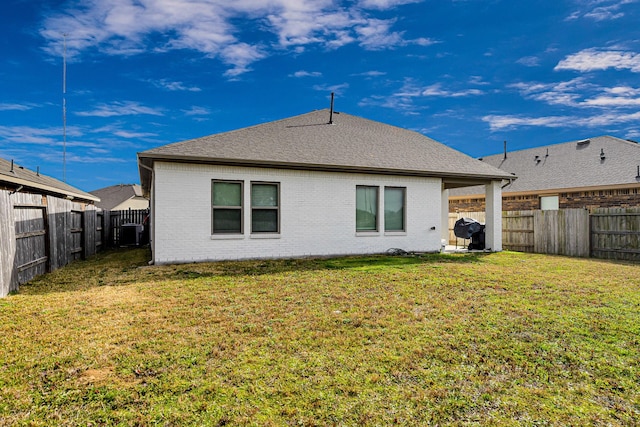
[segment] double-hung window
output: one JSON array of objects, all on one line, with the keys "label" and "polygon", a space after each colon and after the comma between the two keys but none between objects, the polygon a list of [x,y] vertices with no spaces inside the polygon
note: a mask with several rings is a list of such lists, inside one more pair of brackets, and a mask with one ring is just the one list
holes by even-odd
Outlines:
[{"label": "double-hung window", "polygon": [[243,234],[243,183],[240,181],[228,181],[214,180],[212,183],[212,234]]},{"label": "double-hung window", "polygon": [[405,201],[406,189],[403,187],[385,187],[384,192],[384,217],[385,231],[390,232],[401,232],[405,231]]},{"label": "double-hung window", "polygon": [[369,232],[378,231],[378,187],[374,186],[356,186],[356,232]]},{"label": "double-hung window", "polygon": [[251,182],[251,233],[279,233],[280,229],[279,194],[279,183]]}]

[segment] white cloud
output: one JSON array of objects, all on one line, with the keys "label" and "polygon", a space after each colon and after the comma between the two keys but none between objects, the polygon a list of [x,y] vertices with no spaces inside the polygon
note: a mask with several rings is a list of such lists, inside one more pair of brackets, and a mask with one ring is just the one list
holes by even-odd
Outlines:
[{"label": "white cloud", "polygon": [[329,85],[316,85],[312,88],[317,91],[325,92],[330,93],[328,92],[333,92],[338,95],[342,94],[348,89],[349,85],[348,83],[341,83],[343,84]]},{"label": "white cloud", "polygon": [[323,73],[317,72],[312,72],[301,70],[289,75],[292,77],[300,78],[307,77],[321,77]]},{"label": "white cloud", "polygon": [[529,67],[536,67],[540,65],[540,60],[538,57],[532,56],[526,56],[528,57],[523,57],[517,60],[516,63]]},{"label": "white cloud", "polygon": [[[28,126],[0,126],[0,139],[4,142],[10,142],[16,145],[21,144],[36,145],[63,146],[63,131],[62,127],[52,127],[40,128]],[[75,126],[69,126],[66,130],[66,134],[69,139],[66,143],[68,147],[74,146],[89,147],[93,147],[97,144],[89,142],[83,142],[78,139],[84,135],[82,130]]]},{"label": "white cloud", "polygon": [[506,86],[518,90],[524,98],[543,102],[552,105],[559,105],[580,108],[588,107],[613,108],[635,107],[640,105],[640,89],[627,86],[603,87],[590,83],[585,79],[581,77],[566,82],[552,83],[520,82]]},{"label": "white cloud", "polygon": [[[396,20],[377,19],[369,15],[418,0],[364,0],[359,4],[351,3],[344,6],[332,0],[205,0],[86,0],[72,3],[46,18],[40,33],[47,42],[45,50],[52,55],[61,56],[64,32],[66,39],[68,58],[71,62],[87,52],[100,52],[112,55],[133,55],[148,51],[163,52],[175,49],[188,49],[200,52],[208,57],[217,58],[229,66],[226,76],[234,78],[251,70],[250,64],[269,56],[273,45],[277,51],[290,48],[299,53],[312,44],[334,50],[348,44],[359,43],[364,49],[377,50],[412,44],[427,46],[438,42],[428,38],[404,40],[403,33],[391,30]],[[240,20],[265,35],[258,44],[242,40],[244,29],[235,24]],[[269,42],[269,35],[273,36],[274,42]]]},{"label": "white cloud", "polygon": [[636,95],[635,97],[629,96],[611,96],[601,95],[593,98],[587,99],[583,102],[584,105],[589,106],[593,106],[606,108],[611,107],[633,107],[640,106],[640,96]]},{"label": "white cloud", "polygon": [[440,41],[429,38],[417,38],[419,39],[410,40],[405,43],[410,44],[414,44],[422,46],[428,46],[441,43]]},{"label": "white cloud", "polygon": [[478,89],[473,89],[473,88],[455,91],[448,90],[442,89],[442,85],[439,83],[437,83],[432,85],[428,86],[421,91],[420,95],[430,97],[460,97],[475,96],[484,94],[484,92]]},{"label": "white cloud", "polygon": [[577,116],[553,116],[531,117],[512,115],[488,115],[483,117],[482,120],[488,123],[491,131],[495,131],[529,126],[559,128],[561,127],[570,128],[593,127],[598,127],[637,122],[640,118],[640,112],[636,112],[627,114],[607,113],[579,117]]},{"label": "white cloud", "polygon": [[590,48],[568,56],[557,64],[554,70],[572,70],[584,72],[613,68],[618,70],[627,69],[633,72],[640,72],[640,54],[633,52],[621,50],[599,50],[594,48]]},{"label": "white cloud", "polygon": [[611,5],[597,7],[590,11],[585,13],[584,17],[592,19],[596,21],[613,20],[621,18],[626,14],[620,11],[624,5],[634,3],[638,0],[617,0]]},{"label": "white cloud", "polygon": [[356,27],[356,31],[360,45],[368,50],[379,50],[391,47],[395,47],[404,43],[402,34],[398,32],[391,32],[390,29],[396,20],[386,20],[370,19],[363,25]]},{"label": "white cloud", "polygon": [[386,75],[388,73],[382,71],[372,70],[373,71],[369,71],[355,74],[351,74],[351,76],[354,76],[359,77],[357,76],[366,77],[378,77]]},{"label": "white cloud", "polygon": [[254,46],[244,43],[236,43],[223,48],[220,54],[224,62],[233,67],[225,72],[225,76],[234,77],[247,72],[250,71],[249,64],[257,61],[267,56],[259,47]]},{"label": "white cloud", "polygon": [[388,9],[401,5],[420,2],[423,0],[361,0],[359,4],[361,7],[369,9],[377,9],[381,10]]},{"label": "white cloud", "polygon": [[183,110],[184,114],[188,116],[205,116],[211,114],[211,111],[207,108],[199,106],[193,106],[188,110]]},{"label": "white cloud", "polygon": [[577,106],[580,99],[585,90],[591,87],[584,78],[577,78],[564,82],[544,83],[524,82],[508,85],[509,88],[513,88],[518,90],[522,96],[526,98],[544,102],[551,105],[556,105]]},{"label": "white cloud", "polygon": [[0,103],[0,111],[26,111],[34,108],[38,106],[39,105],[28,103],[21,104],[17,103]]},{"label": "white cloud", "polygon": [[490,85],[490,83],[484,80],[485,79],[481,76],[475,75],[474,76],[470,76],[469,81],[470,84],[477,85],[485,86],[486,85]]},{"label": "white cloud", "polygon": [[115,135],[119,137],[131,139],[132,138],[146,138],[158,135],[154,133],[144,132],[136,132],[121,130],[118,131],[114,132],[114,136]]},{"label": "white cloud", "polygon": [[489,123],[491,131],[516,128],[526,126],[559,127],[565,126],[573,119],[571,118],[559,116],[535,117],[525,117],[513,115],[487,115],[482,118],[483,121]]},{"label": "white cloud", "polygon": [[0,136],[3,140],[15,143],[28,144],[40,144],[55,145],[58,141],[62,141],[62,128],[37,128],[26,126],[0,126]]},{"label": "white cloud", "polygon": [[170,91],[180,91],[199,92],[202,90],[198,87],[190,86],[185,85],[183,82],[175,81],[170,81],[166,79],[163,79],[154,81],[149,80],[150,83],[159,88],[164,89]]},{"label": "white cloud", "polygon": [[145,106],[133,101],[126,101],[122,102],[115,102],[111,104],[101,104],[96,109],[89,111],[83,111],[75,113],[76,115],[81,116],[109,117],[131,115],[151,115],[162,116],[163,114],[161,110]]},{"label": "white cloud", "polygon": [[618,19],[625,16],[625,12],[622,11],[623,7],[628,4],[636,3],[639,0],[592,0],[590,1],[580,1],[579,4],[580,9],[571,13],[565,20],[567,21],[576,20],[582,18],[586,18],[597,22],[602,21],[609,21]]}]

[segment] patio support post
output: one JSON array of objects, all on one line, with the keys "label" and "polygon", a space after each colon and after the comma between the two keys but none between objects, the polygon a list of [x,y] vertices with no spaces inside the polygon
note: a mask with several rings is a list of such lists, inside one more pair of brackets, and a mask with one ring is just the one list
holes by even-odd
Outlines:
[{"label": "patio support post", "polygon": [[486,209],[485,247],[494,252],[502,251],[502,194],[501,181],[493,181],[485,186]]},{"label": "patio support post", "polygon": [[443,185],[441,196],[441,234],[441,239],[445,241],[445,245],[449,245],[449,222],[448,218],[449,212],[449,190],[444,189]]}]

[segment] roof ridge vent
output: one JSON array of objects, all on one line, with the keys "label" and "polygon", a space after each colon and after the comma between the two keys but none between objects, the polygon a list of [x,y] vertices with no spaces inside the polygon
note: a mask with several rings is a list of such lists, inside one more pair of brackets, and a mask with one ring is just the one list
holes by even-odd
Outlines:
[{"label": "roof ridge vent", "polygon": [[590,143],[591,142],[590,139],[585,139],[577,141],[577,146],[584,146]]}]

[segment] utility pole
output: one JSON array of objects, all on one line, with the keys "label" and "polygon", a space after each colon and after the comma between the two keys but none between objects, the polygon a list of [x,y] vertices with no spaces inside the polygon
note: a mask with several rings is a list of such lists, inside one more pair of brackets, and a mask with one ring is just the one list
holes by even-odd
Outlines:
[{"label": "utility pole", "polygon": [[63,182],[67,183],[66,182],[66,119],[66,39],[67,35],[65,32],[63,35],[63,100],[63,104],[62,108],[63,110],[62,114],[63,122]]}]

